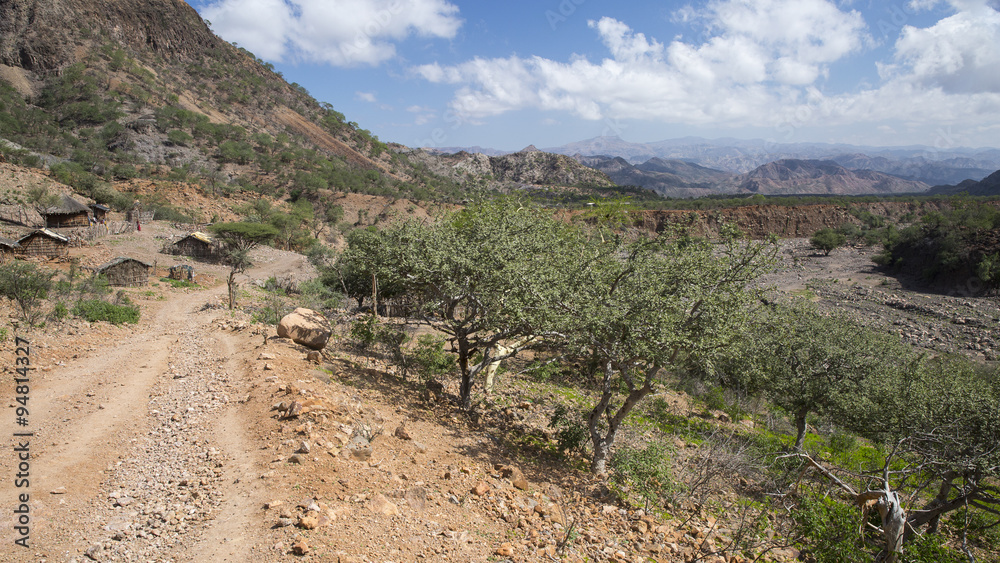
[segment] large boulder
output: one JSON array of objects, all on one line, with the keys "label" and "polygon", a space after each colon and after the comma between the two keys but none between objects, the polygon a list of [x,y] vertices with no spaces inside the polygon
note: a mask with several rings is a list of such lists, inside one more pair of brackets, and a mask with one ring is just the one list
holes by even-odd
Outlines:
[{"label": "large boulder", "polygon": [[332,328],[328,320],[319,312],[305,308],[297,308],[292,312],[282,318],[277,327],[277,333],[279,337],[288,338],[301,345],[317,350],[322,350],[326,345],[330,337]]}]

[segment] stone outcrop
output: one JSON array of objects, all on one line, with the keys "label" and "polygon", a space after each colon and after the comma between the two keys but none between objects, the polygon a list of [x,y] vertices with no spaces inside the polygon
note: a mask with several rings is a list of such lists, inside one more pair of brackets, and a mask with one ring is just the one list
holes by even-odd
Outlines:
[{"label": "stone outcrop", "polygon": [[37,72],[57,70],[77,60],[77,44],[84,39],[83,28],[96,32],[137,51],[149,50],[168,57],[194,61],[201,60],[206,51],[219,48],[225,43],[212,33],[194,9],[182,0],[109,0],[98,2],[83,0],[13,0],[0,3],[0,63]]},{"label": "stone outcrop", "polygon": [[277,333],[279,337],[288,338],[299,344],[319,351],[324,348],[331,334],[332,328],[328,320],[319,312],[304,308],[297,308],[291,313],[282,318],[277,327]]}]

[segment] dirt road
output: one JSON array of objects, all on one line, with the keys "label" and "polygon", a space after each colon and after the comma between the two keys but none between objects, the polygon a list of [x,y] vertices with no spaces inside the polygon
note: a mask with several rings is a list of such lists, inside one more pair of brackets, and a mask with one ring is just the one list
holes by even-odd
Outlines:
[{"label": "dirt road", "polygon": [[[250,334],[220,331],[211,325],[227,311],[204,306],[225,292],[223,287],[171,294],[161,307],[120,340],[96,344],[45,371],[32,370],[28,406],[28,427],[17,426],[14,408],[7,409],[0,424],[15,446],[26,443],[30,452],[27,482],[16,488],[19,459],[9,446],[0,457],[0,499],[6,519],[21,517],[12,511],[23,503],[30,509],[26,549],[14,541],[23,537],[13,525],[3,526],[0,561],[252,561],[259,550],[245,528],[261,525],[252,506],[266,502],[256,457],[245,432],[249,422],[237,408],[250,383],[243,375],[246,358],[254,349]],[[71,334],[30,343],[32,357],[59,356],[54,348],[79,344]],[[13,367],[5,366],[4,398],[14,404]],[[15,438],[13,432],[30,431],[34,436]],[[19,494],[31,495],[27,503],[19,502]],[[11,337],[3,344],[14,349]]]}]

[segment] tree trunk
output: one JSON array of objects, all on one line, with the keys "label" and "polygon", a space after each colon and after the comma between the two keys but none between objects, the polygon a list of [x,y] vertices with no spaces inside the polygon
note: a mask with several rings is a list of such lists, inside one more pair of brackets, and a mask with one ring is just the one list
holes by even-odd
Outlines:
[{"label": "tree trunk", "polygon": [[902,549],[906,519],[897,493],[886,490],[884,496],[880,499],[878,507],[882,521],[882,526],[886,543],[885,549],[886,553],[885,563],[896,563],[902,553]]},{"label": "tree trunk", "polygon": [[[957,475],[953,472],[947,472],[943,478],[937,495],[934,501],[933,505],[944,505],[947,501],[952,488],[952,481]],[[940,514],[936,514],[928,523],[928,533],[937,534],[940,518]]]},{"label": "tree trunk", "polygon": [[462,408],[468,412],[471,408],[471,399],[472,377],[469,367],[469,359],[471,352],[467,338],[459,337],[457,339],[459,355],[459,363],[461,375],[460,398]]},{"label": "tree trunk", "polygon": [[594,453],[592,457],[592,461],[591,470],[594,475],[607,475],[607,460],[610,448],[610,444],[602,440],[598,444],[594,444]]},{"label": "tree trunk", "polygon": [[231,310],[234,308],[236,299],[235,290],[235,277],[236,273],[235,270],[231,270],[228,280],[228,286],[229,308]]},{"label": "tree trunk", "polygon": [[804,439],[806,431],[806,420],[809,410],[803,409],[796,413],[795,419],[797,434],[794,449],[799,452],[803,451],[804,443]]}]

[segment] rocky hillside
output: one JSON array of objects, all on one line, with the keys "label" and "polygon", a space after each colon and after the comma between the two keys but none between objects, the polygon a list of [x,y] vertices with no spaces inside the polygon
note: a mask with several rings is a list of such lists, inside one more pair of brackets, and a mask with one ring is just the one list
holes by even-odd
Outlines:
[{"label": "rocky hillside", "polygon": [[593,156],[583,156],[578,154],[573,157],[581,163],[604,173],[619,185],[633,185],[651,190],[665,197],[690,198],[736,191],[728,186],[732,184],[733,174],[716,170],[681,160],[653,158],[639,165],[633,165],[621,157]]},{"label": "rocky hillside", "polygon": [[616,184],[603,173],[586,167],[569,157],[540,151],[532,145],[521,151],[503,156],[489,157],[490,168],[495,178],[513,182],[544,185],[556,184],[561,185],[583,185],[601,187],[611,187]]},{"label": "rocky hillside", "polygon": [[483,153],[462,151],[451,153],[421,149],[411,149],[400,146],[391,146],[392,150],[405,154],[410,160],[426,167],[433,173],[448,177],[457,182],[464,182],[486,187],[517,186],[568,186],[612,189],[621,184],[612,180],[602,171],[588,167],[566,156],[543,152],[531,146],[518,152],[495,156],[489,156]]},{"label": "rocky hillside", "polygon": [[612,182],[564,157],[509,157],[479,176],[474,165],[452,175],[448,163],[433,163],[427,154],[410,161],[411,151],[389,146],[330,106],[316,101],[300,85],[287,83],[268,63],[214,35],[195,10],[181,0],[12,0],[0,4],[0,153],[13,163],[38,167],[59,164],[62,181],[103,203],[118,204],[107,190],[95,190],[95,186],[138,178],[186,180],[210,186],[212,191],[252,190],[277,197],[305,198],[315,203],[330,191],[437,201],[465,200],[470,189],[506,190],[523,183],[612,186]]},{"label": "rocky hillside", "polygon": [[737,190],[771,195],[809,194],[842,195],[919,193],[927,191],[928,186],[921,182],[906,180],[871,170],[849,170],[831,161],[785,159],[763,165],[743,176]]},{"label": "rocky hillside", "polygon": [[149,51],[174,60],[197,61],[208,51],[224,48],[227,44],[211,32],[194,9],[182,0],[152,0],[141,2],[125,0],[112,0],[97,2],[90,0],[19,0],[0,3],[0,63],[35,73],[56,71],[80,58],[79,46],[87,46],[88,40],[101,35],[134,52]]},{"label": "rocky hillside", "polygon": [[981,168],[981,162],[971,158],[952,158],[940,161],[931,161],[925,157],[919,157],[900,159],[892,159],[884,157],[874,157],[856,153],[833,156],[831,160],[851,170],[871,170],[881,172],[902,178],[921,182],[931,185],[958,183],[968,179],[978,180],[988,175],[993,169]]},{"label": "rocky hillside", "polygon": [[943,185],[934,187],[928,192],[935,195],[950,195],[964,193],[974,196],[1000,196],[1000,169],[980,181],[967,180],[953,186]]}]

